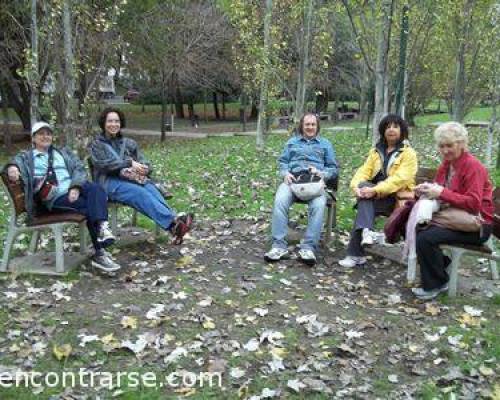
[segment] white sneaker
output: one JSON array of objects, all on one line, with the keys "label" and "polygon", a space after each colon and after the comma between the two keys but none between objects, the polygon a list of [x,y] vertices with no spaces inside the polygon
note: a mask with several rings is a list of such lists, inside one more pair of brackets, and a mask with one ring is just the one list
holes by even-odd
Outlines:
[{"label": "white sneaker", "polygon": [[412,292],[418,299],[423,300],[431,300],[435,298],[441,293],[448,291],[448,283],[445,283],[444,285],[438,288],[431,290],[427,291],[422,288],[412,288]]},{"label": "white sneaker", "polygon": [[375,232],[372,231],[367,228],[364,228],[362,231],[362,237],[361,246],[368,245],[373,245],[375,242]]},{"label": "white sneaker", "polygon": [[104,247],[106,247],[114,243],[116,239],[111,230],[107,221],[103,221],[100,225],[99,231],[99,235],[97,239],[100,244]]},{"label": "white sneaker", "polygon": [[265,261],[270,262],[275,262],[288,257],[289,253],[287,249],[278,248],[274,246],[271,250],[266,253],[265,253],[264,257]]},{"label": "white sneaker", "polygon": [[303,262],[308,265],[314,265],[316,262],[316,257],[313,251],[308,249],[300,249],[298,253],[299,255],[299,259]]},{"label": "white sneaker", "polygon": [[346,256],[346,257],[338,262],[342,267],[347,268],[353,268],[357,265],[362,265],[366,263],[366,257],[360,256]]}]

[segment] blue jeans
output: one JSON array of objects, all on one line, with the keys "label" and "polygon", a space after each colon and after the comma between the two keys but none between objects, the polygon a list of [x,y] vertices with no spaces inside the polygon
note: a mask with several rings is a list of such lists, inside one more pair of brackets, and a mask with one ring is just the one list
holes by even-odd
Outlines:
[{"label": "blue jeans", "polygon": [[107,201],[107,197],[105,191],[98,185],[94,183],[86,182],[81,186],[79,198],[73,202],[69,202],[68,198],[68,194],[62,195],[55,200],[52,207],[53,210],[74,211],[87,217],[87,226],[94,249],[99,253],[101,246],[97,240],[100,223],[108,220]]},{"label": "blue jeans", "polygon": [[110,177],[106,183],[106,190],[111,201],[119,202],[135,209],[151,219],[157,224],[167,231],[170,228],[175,218],[175,213],[167,204],[165,200],[159,191],[152,183],[148,183],[141,185],[118,178]]},{"label": "blue jeans", "polygon": [[[289,209],[294,202],[298,201],[287,184],[283,183],[279,186],[276,194],[275,199],[272,217],[272,247],[286,249],[287,245],[286,238],[288,230],[288,215]],[[308,223],[305,235],[300,245],[301,249],[306,249],[316,251],[318,248],[323,222],[324,211],[327,199],[325,194],[308,201]]]}]

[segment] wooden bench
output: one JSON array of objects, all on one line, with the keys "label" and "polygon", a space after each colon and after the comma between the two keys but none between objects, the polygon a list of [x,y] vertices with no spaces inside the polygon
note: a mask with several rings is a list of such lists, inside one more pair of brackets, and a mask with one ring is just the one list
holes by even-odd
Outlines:
[{"label": "wooden bench", "polygon": [[[72,257],[72,266],[77,265],[84,261],[88,256],[87,252],[86,231],[86,221],[85,216],[72,212],[48,212],[38,213],[29,224],[23,221],[26,211],[24,194],[21,183],[13,183],[9,181],[5,171],[1,175],[2,184],[9,201],[10,214],[2,261],[0,268],[1,273],[16,270],[8,267],[11,261],[11,254],[16,238],[22,233],[32,233],[29,250],[36,257],[34,263],[29,265],[27,268],[23,268],[21,272],[41,273],[50,274],[65,274],[69,268],[68,263],[65,257],[72,254],[64,252],[63,228],[67,226],[77,224],[80,228],[80,255]],[[40,232],[44,230],[52,230],[55,242],[55,269],[50,266],[44,266],[40,257],[36,253],[40,236]]]},{"label": "wooden bench", "polygon": [[[470,255],[489,259],[491,274],[493,280],[498,280],[498,272],[496,262],[500,260],[500,256],[496,252],[494,237],[500,238],[500,188],[496,188],[493,194],[493,198],[495,206],[495,213],[493,233],[488,241],[484,244],[480,246],[458,245],[441,245],[440,247],[450,254],[451,262],[449,269],[449,283],[448,296],[455,297],[457,292],[458,272],[462,256]],[[426,168],[419,168],[417,175],[417,184],[433,180],[436,172],[436,169]],[[407,279],[410,283],[415,281],[416,273],[416,264],[412,263],[408,263]]]}]

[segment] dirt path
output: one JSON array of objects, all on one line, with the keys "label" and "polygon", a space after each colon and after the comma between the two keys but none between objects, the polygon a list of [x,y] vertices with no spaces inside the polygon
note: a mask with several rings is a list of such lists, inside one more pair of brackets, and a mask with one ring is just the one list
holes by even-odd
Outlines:
[{"label": "dirt path", "polygon": [[[293,259],[271,265],[262,261],[262,254],[267,248],[267,222],[262,221],[202,222],[184,246],[148,243],[119,250],[114,255],[125,268],[115,278],[84,271],[71,282],[59,282],[45,278],[6,278],[0,284],[0,322],[0,371],[7,366],[30,370],[56,371],[84,368],[95,371],[153,371],[157,373],[221,371],[222,388],[146,388],[112,387],[43,389],[35,398],[86,398],[90,396],[159,399],[188,395],[192,398],[245,398],[256,400],[267,398],[414,398],[429,393],[439,396],[445,391],[472,398],[491,394],[498,379],[498,338],[498,297],[459,297],[453,301],[443,298],[427,304],[416,303],[404,285],[405,271],[399,266],[375,257],[366,268],[342,271],[335,262],[345,254],[333,248],[323,251],[315,268],[306,267]],[[60,362],[55,358],[54,347],[71,344],[71,354]],[[480,280],[488,276],[482,267],[465,271]],[[20,394],[11,389],[3,394],[0,388],[0,399],[13,398]],[[29,395],[33,389],[22,389]]]}]

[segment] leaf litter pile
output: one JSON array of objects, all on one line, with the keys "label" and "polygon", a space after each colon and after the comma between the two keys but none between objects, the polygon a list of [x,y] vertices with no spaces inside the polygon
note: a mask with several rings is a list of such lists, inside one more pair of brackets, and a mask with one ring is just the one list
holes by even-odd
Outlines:
[{"label": "leaf litter pile", "polygon": [[[210,373],[219,374],[222,386],[190,385],[171,387],[131,387],[101,382],[93,387],[40,387],[0,388],[0,398],[67,399],[114,398],[135,399],[192,398],[235,399],[428,398],[498,398],[500,393],[498,360],[500,356],[498,293],[468,293],[453,300],[443,296],[430,303],[416,303],[405,286],[405,269],[381,258],[371,258],[366,267],[346,272],[336,263],[344,254],[345,234],[327,249],[323,247],[314,268],[304,266],[294,258],[271,265],[263,262],[262,255],[268,248],[269,215],[275,179],[256,174],[251,163],[236,162],[222,177],[205,165],[205,178],[201,172],[203,166],[192,164],[191,175],[208,182],[205,186],[181,184],[189,173],[183,169],[171,170],[172,186],[185,194],[185,204],[199,202],[201,211],[195,228],[182,247],[174,247],[163,241],[113,249],[113,254],[124,267],[114,278],[97,274],[85,268],[63,280],[35,277],[3,275],[0,282],[0,375],[17,371],[33,371],[153,372],[159,376]],[[238,189],[235,183],[209,190],[217,179],[232,181],[239,174],[240,196],[227,204],[217,194],[225,190],[231,197]],[[343,149],[351,139],[340,135],[333,138],[344,170],[353,170]],[[485,265],[469,265],[463,273],[482,279],[487,277]],[[231,218],[220,216],[219,200]],[[253,204],[240,216],[242,203]],[[265,165],[268,173],[275,170],[275,164]],[[352,204],[349,198],[344,198],[346,211]],[[275,160],[276,152],[270,151],[266,158]],[[278,150],[284,141],[280,138],[274,146]]]}]

